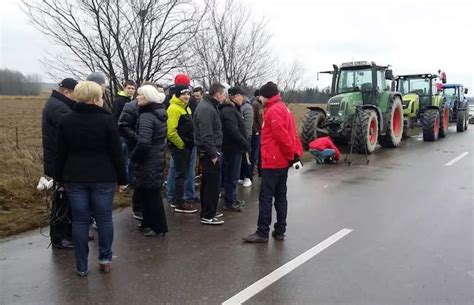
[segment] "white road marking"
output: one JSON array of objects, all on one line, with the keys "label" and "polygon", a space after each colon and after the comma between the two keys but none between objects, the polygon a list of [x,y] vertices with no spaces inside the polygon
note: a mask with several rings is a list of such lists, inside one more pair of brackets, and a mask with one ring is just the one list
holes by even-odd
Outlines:
[{"label": "white road marking", "polygon": [[278,280],[315,256],[341,239],[353,231],[354,230],[345,228],[329,237],[325,240],[300,255],[256,282],[229,299],[222,303],[222,305],[239,305],[245,302],[272,284]]},{"label": "white road marking", "polygon": [[450,166],[452,165],[463,158],[464,157],[469,154],[469,152],[465,152],[463,153],[449,162],[444,165],[446,166]]}]

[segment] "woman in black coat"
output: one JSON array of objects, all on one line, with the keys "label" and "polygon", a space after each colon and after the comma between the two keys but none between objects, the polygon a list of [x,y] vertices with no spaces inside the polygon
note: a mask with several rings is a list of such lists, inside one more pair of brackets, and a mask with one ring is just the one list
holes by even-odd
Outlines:
[{"label": "woman in black coat", "polygon": [[121,148],[120,140],[116,124],[111,114],[103,108],[102,88],[94,82],[86,81],[80,83],[75,87],[74,92],[77,102],[74,107],[73,112],[63,117],[60,123],[58,131],[58,143],[55,180],[61,187],[63,184],[69,200],[73,220],[72,231],[76,263],[77,275],[84,276],[88,273],[88,254],[89,228],[92,215],[95,219],[98,227],[99,243],[99,267],[102,272],[110,272],[112,258],[113,226],[112,217],[113,199],[118,183],[120,191],[124,189],[127,181],[124,159]]},{"label": "woman in black coat", "polygon": [[139,107],[139,116],[137,128],[137,145],[131,154],[131,158],[135,163],[135,173],[136,177],[135,188],[143,209],[143,221],[141,225],[142,228],[150,228],[151,230],[144,235],[148,237],[168,233],[167,223],[161,195],[161,188],[163,180],[163,172],[165,159],[167,128],[167,113],[162,103],[165,99],[165,95],[157,90],[153,85],[144,85],[138,89],[138,94],[137,99]]}]

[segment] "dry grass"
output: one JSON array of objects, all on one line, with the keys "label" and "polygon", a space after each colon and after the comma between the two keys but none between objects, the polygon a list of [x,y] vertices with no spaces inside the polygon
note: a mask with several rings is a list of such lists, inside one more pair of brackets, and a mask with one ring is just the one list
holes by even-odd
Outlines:
[{"label": "dry grass", "polygon": [[[48,223],[46,194],[36,191],[36,185],[42,172],[41,114],[47,97],[9,97],[1,96],[0,101],[0,147],[0,238],[42,226]],[[116,200],[118,206],[127,205],[130,201],[129,196],[120,194]]]}]

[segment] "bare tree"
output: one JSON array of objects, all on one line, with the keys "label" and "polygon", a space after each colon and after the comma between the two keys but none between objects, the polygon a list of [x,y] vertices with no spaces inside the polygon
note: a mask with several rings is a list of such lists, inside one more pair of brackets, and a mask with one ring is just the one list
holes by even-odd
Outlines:
[{"label": "bare tree", "polygon": [[197,30],[201,17],[191,0],[22,0],[22,7],[36,27],[56,44],[65,48],[66,52],[59,55],[55,54],[43,60],[51,77],[68,74],[79,78],[92,71],[102,71],[108,76],[112,93],[117,91],[124,79],[134,80],[139,84],[146,80],[153,81],[159,80],[181,65],[185,51],[185,43]]},{"label": "bare tree", "polygon": [[287,66],[283,66],[277,70],[274,76],[277,83],[282,94],[282,99],[288,104],[295,102],[297,98],[298,94],[298,89],[300,89],[303,79],[304,81],[305,70],[301,62],[294,60],[292,64]]},{"label": "bare tree", "polygon": [[25,76],[21,72],[7,69],[0,69],[0,95],[39,95],[41,91],[41,79],[39,75],[35,74]]},{"label": "bare tree", "polygon": [[194,78],[201,82],[203,86],[208,87],[210,83],[217,81],[225,81],[228,85],[250,86],[261,83],[269,75],[271,63],[269,45],[270,34],[265,29],[266,24],[264,20],[254,22],[250,13],[241,3],[235,0],[227,0],[223,6],[219,6],[216,0],[205,0],[207,10],[199,31],[190,42],[191,48],[194,54],[189,72]]}]

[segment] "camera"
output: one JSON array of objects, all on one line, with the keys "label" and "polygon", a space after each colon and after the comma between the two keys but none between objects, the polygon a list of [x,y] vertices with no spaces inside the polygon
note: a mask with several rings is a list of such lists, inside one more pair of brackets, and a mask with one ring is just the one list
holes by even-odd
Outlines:
[{"label": "camera", "polygon": [[292,165],[295,170],[298,170],[302,168],[303,166],[302,162],[300,161],[293,163],[293,165]]}]

